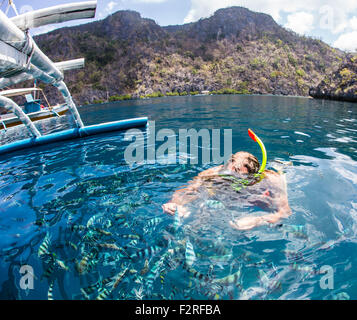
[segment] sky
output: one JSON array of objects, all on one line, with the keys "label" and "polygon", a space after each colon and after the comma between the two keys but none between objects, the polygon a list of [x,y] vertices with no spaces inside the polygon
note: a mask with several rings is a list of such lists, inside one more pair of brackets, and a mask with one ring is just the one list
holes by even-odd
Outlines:
[{"label": "sky", "polygon": [[[357,0],[295,0],[291,1],[283,0],[98,0],[96,19],[102,19],[119,10],[134,10],[140,13],[142,17],[153,19],[161,26],[182,24],[196,21],[211,16],[217,9],[233,6],[243,6],[253,11],[266,13],[272,16],[278,24],[301,35],[311,36],[322,40],[332,46],[347,51],[357,51]],[[13,0],[19,13],[41,8],[73,2],[82,2],[77,0]],[[94,21],[90,20],[78,20],[74,22],[59,24],[55,26],[46,26],[32,30],[33,35],[50,31],[56,27],[79,24]],[[14,11],[9,9],[9,16],[14,15]],[[0,9],[6,10],[5,3]]]}]

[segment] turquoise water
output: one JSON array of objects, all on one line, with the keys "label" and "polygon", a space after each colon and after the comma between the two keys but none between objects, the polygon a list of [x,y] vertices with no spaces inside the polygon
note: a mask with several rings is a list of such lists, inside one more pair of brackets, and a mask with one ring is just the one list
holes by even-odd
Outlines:
[{"label": "turquoise water", "polygon": [[[128,142],[123,141],[124,132],[112,133],[59,143],[0,157],[1,182],[0,187],[0,299],[47,299],[49,290],[55,299],[214,299],[357,299],[356,253],[357,213],[357,104],[288,97],[260,96],[203,96],[152,99],[82,107],[80,111],[85,124],[145,116],[156,121],[156,127],[173,129],[177,134],[179,129],[225,128],[233,130],[233,152],[244,150],[261,157],[259,147],[247,136],[247,129],[252,128],[264,142],[268,152],[268,167],[273,168],[274,160],[291,161],[292,165],[283,167],[287,177],[289,203],[294,214],[273,226],[264,226],[248,231],[232,230],[227,221],[236,214],[242,214],[242,207],[235,213],[231,203],[213,204],[206,199],[192,203],[192,216],[176,225],[174,217],[162,213],[161,205],[170,199],[174,191],[203,170],[214,165],[171,164],[167,165],[141,163],[130,169],[123,157]],[[57,131],[73,125],[69,117],[39,121],[36,126],[43,132]],[[34,289],[20,289],[21,265],[31,265],[34,273]],[[333,288],[321,288],[322,266],[333,267]],[[185,265],[185,245],[189,239],[197,257],[190,269]],[[18,128],[10,128],[6,135],[1,132],[1,143],[9,142],[25,136]],[[231,280],[223,279],[232,274]]]}]

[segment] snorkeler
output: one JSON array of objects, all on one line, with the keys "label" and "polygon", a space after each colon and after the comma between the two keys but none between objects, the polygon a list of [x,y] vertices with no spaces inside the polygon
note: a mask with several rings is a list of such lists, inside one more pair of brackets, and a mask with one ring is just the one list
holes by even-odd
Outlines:
[{"label": "snorkeler", "polygon": [[291,210],[289,206],[287,194],[286,180],[283,174],[270,170],[265,170],[266,158],[266,153],[264,145],[258,137],[249,129],[249,136],[260,145],[263,153],[263,163],[261,167],[256,157],[247,152],[238,152],[231,156],[226,164],[214,167],[206,170],[200,173],[190,181],[187,187],[176,191],[173,195],[170,201],[162,206],[164,212],[174,215],[177,210],[180,217],[187,217],[191,212],[184,206],[200,197],[200,192],[203,188],[210,196],[220,192],[219,188],[223,188],[224,182],[228,181],[230,188],[230,192],[238,202],[242,197],[242,192],[249,191],[254,193],[254,201],[250,204],[274,211],[272,213],[259,216],[249,216],[237,219],[229,222],[232,227],[239,230],[247,230],[261,225],[278,222],[281,218],[285,218],[291,215]]}]

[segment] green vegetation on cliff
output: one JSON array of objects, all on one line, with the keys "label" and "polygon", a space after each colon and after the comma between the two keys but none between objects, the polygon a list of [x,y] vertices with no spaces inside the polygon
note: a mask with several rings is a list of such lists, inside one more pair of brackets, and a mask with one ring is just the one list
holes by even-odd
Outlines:
[{"label": "green vegetation on cliff", "polygon": [[[127,98],[153,97],[167,95],[183,95],[206,90],[216,93],[262,93],[292,95],[308,95],[310,87],[318,85],[328,74],[337,69],[341,62],[345,62],[345,53],[330,47],[319,40],[300,36],[279,26],[268,14],[256,13],[238,6],[219,10],[211,17],[197,22],[178,26],[161,27],[152,20],[141,18],[139,13],[131,11],[120,11],[102,20],[78,26],[61,29],[36,37],[39,47],[55,61],[86,57],[86,69],[66,72],[66,81],[76,101],[82,104],[100,100],[107,101],[123,100]],[[54,90],[47,92],[52,99],[59,95]]]},{"label": "green vegetation on cliff", "polygon": [[357,54],[355,55],[350,55],[348,58],[346,63],[342,63],[336,71],[331,73],[325,77],[317,87],[312,87],[309,92],[312,97],[323,99],[327,99],[357,102]]}]

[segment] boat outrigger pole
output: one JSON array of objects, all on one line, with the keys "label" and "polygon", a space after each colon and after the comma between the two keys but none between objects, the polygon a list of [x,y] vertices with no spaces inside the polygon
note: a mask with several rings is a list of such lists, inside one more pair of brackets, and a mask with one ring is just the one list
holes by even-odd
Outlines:
[{"label": "boat outrigger pole", "polygon": [[[39,137],[42,135],[41,134],[30,119],[17,104],[10,99],[0,95],[0,106],[14,113],[25,125],[28,129],[34,138],[35,137]],[[4,126],[3,124],[4,128],[6,128],[5,124]]]},{"label": "boat outrigger pole", "polygon": [[[81,18],[93,17],[95,13],[96,1],[87,1],[82,3],[70,4],[63,6],[57,6],[42,10],[38,15],[35,11],[30,14],[21,15],[14,18],[10,19],[0,10],[0,41],[3,47],[8,47],[8,51],[12,51],[15,56],[23,61],[12,61],[15,62],[23,62],[18,66],[11,70],[6,69],[6,74],[0,73],[0,77],[5,77],[0,82],[0,88],[30,79],[38,79],[46,83],[52,84],[59,90],[67,104],[74,118],[76,124],[79,129],[84,126],[76,106],[66,85],[63,81],[64,77],[63,74],[51,60],[40,50],[29,34],[27,28],[24,33],[16,24],[20,25],[24,28],[33,27],[34,20],[38,21],[36,26],[48,24],[54,21],[58,22]],[[4,105],[5,101],[0,101],[0,105],[12,111],[18,116],[21,121],[25,120],[24,124],[34,135],[33,128],[30,127],[25,115],[17,105],[13,103]],[[47,12],[51,12],[51,18],[45,18]],[[36,136],[41,134],[37,131]],[[88,9],[83,11],[83,7]],[[24,62],[24,57],[26,60],[26,65]]]},{"label": "boat outrigger pole", "polygon": [[84,126],[79,113],[70,93],[64,81],[63,71],[79,68],[84,65],[84,59],[79,59],[55,63],[50,60],[38,47],[28,32],[30,28],[77,19],[82,19],[94,17],[96,9],[97,1],[85,1],[57,6],[30,12],[9,19],[4,13],[0,11],[0,89],[28,80],[40,80],[57,88],[62,95],[76,123],[76,128],[48,134],[42,136],[29,118],[16,103],[4,96],[0,96],[0,105],[13,112],[25,125],[31,133],[33,137],[4,145],[0,145],[0,154],[6,154],[13,151],[54,142],[83,137],[101,133],[145,126],[147,125],[148,117],[122,120],[88,126]]}]

